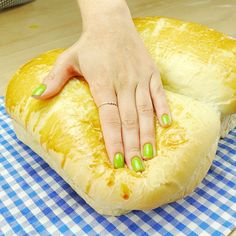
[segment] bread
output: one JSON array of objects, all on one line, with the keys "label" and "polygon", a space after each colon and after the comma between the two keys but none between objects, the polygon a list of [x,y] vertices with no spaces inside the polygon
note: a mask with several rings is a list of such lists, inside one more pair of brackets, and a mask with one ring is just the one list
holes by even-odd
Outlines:
[{"label": "bread", "polygon": [[154,17],[149,17],[145,18],[134,20],[138,30],[146,46],[156,63],[161,73],[163,83],[168,90],[182,94],[212,105],[221,112],[222,117],[232,114],[236,112],[236,40],[231,37],[199,24],[193,23],[189,23],[173,19]]},{"label": "bread", "polygon": [[[236,41],[224,35],[197,24],[183,22],[172,19],[154,17],[135,20],[136,26],[160,69],[173,119],[172,127],[166,128],[160,127],[155,116],[156,124],[155,129],[156,133],[157,155],[151,160],[145,162],[146,168],[144,172],[137,173],[127,168],[114,169],[110,163],[106,152],[98,115],[98,110],[93,100],[87,82],[82,78],[75,78],[69,81],[60,94],[50,100],[40,101],[31,97],[32,91],[44,78],[63,49],[49,51],[35,58],[18,70],[8,85],[6,96],[6,108],[8,113],[12,118],[13,124],[17,137],[37,153],[92,207],[99,213],[113,216],[124,214],[132,210],[148,210],[182,198],[192,192],[205,176],[215,156],[221,128],[221,120],[236,112],[235,79],[234,74],[236,67],[235,58]],[[225,49],[221,56],[214,43],[220,36]],[[169,36],[174,34],[179,35],[183,34],[179,40]],[[198,41],[204,49],[204,52],[199,52],[199,46]],[[211,64],[206,60],[211,52]],[[189,31],[183,33],[183,29]],[[202,40],[203,34],[206,40]]]}]

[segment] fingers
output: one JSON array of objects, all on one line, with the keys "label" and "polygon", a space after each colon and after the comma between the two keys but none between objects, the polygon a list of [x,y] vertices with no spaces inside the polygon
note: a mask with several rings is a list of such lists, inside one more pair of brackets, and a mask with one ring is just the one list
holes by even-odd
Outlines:
[{"label": "fingers", "polygon": [[140,134],[140,138],[141,148],[143,159],[147,160],[153,158],[156,152],[155,144],[154,115],[153,106],[149,89],[149,82],[148,80],[145,84],[139,83],[136,90],[136,100],[139,120]]},{"label": "fingers", "polygon": [[112,102],[117,104],[117,100],[115,92],[113,88],[94,89],[94,88],[90,86],[90,89],[95,101],[96,105],[98,106],[99,112],[100,121],[104,138],[106,148],[109,158],[111,162],[115,168],[123,168],[125,163],[124,158],[124,153],[122,140],[121,129],[121,124],[119,112],[118,107],[114,105],[101,105],[107,102]]},{"label": "fingers", "polygon": [[59,57],[52,69],[49,73],[43,80],[41,84],[33,91],[32,96],[33,97],[40,100],[44,100],[52,97],[59,93],[62,89],[66,83],[71,77],[76,75],[76,71],[73,69],[73,65],[72,60],[69,56],[64,56]]},{"label": "fingers", "polygon": [[143,171],[144,169],[144,164],[141,158],[140,148],[139,135],[139,127],[138,116],[136,108],[135,95],[135,86],[123,89],[117,94],[120,113],[120,115],[122,126],[122,132],[123,142],[125,153],[125,157],[126,163],[129,168],[134,170],[137,171]]},{"label": "fingers", "polygon": [[159,122],[163,127],[169,127],[171,124],[171,116],[165,93],[165,92],[163,88],[159,73],[155,72],[151,77],[150,86],[151,95],[152,99]]}]

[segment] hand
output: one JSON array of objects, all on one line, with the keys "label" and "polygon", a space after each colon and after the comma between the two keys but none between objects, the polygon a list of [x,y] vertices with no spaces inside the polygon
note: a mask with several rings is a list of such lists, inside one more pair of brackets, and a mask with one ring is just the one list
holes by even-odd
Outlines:
[{"label": "hand", "polygon": [[[109,21],[109,27],[102,25],[83,32],[79,40],[59,57],[50,73],[43,81],[46,89],[42,95],[33,97],[44,100],[51,98],[61,91],[66,82],[72,77],[77,75],[81,75],[85,78],[89,85],[91,93],[97,106],[99,107],[99,116],[108,155],[111,162],[117,168],[123,167],[125,161],[128,167],[136,171],[143,171],[145,167],[142,159],[148,160],[156,155],[155,139],[154,116],[154,107],[160,124],[165,127],[169,126],[171,122],[170,113],[158,70],[139,36],[132,22],[127,23],[123,18],[115,22]],[[109,105],[99,106],[105,102],[114,102],[119,106]]]}]

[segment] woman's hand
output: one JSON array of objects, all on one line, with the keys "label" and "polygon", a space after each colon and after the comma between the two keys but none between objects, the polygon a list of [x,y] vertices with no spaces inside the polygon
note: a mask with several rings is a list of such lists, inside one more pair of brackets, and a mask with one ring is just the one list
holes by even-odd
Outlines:
[{"label": "woman's hand", "polygon": [[[132,169],[136,171],[141,171],[145,168],[142,159],[148,160],[154,156],[156,152],[155,141],[154,116],[154,108],[161,125],[165,127],[170,125],[171,122],[170,113],[161,81],[159,73],[153,61],[147,51],[134,26],[129,14],[120,13],[116,13],[106,14],[106,19],[94,21],[90,26],[88,18],[84,26],[84,30],[78,42],[68,49],[59,57],[50,73],[44,80],[40,90],[36,90],[33,96],[38,99],[48,99],[56,95],[70,78],[77,75],[82,75],[88,83],[93,97],[96,104],[99,109],[99,115],[106,147],[108,155],[115,168],[120,168],[124,166],[124,161]],[[107,104],[101,105],[107,102],[112,102],[117,104],[117,106]]]}]

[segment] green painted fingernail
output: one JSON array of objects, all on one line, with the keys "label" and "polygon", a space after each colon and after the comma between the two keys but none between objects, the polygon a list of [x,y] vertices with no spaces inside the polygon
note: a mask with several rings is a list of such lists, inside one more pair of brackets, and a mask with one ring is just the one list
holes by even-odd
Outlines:
[{"label": "green painted fingernail", "polygon": [[119,168],[123,168],[124,166],[124,156],[121,154],[123,153],[119,153],[119,152],[114,155],[113,164],[115,169],[116,167],[116,169]]},{"label": "green painted fingernail", "polygon": [[153,147],[151,143],[146,143],[145,145],[144,143],[143,150],[143,156],[147,158],[151,158],[149,159],[153,158]]},{"label": "green painted fingernail", "polygon": [[170,125],[170,118],[168,114],[163,114],[161,118],[163,126],[166,127]]},{"label": "green painted fingernail", "polygon": [[46,85],[42,84],[41,84],[33,91],[32,96],[41,96],[44,92],[46,89]]},{"label": "green painted fingernail", "polygon": [[132,158],[131,163],[133,170],[137,172],[142,171],[144,171],[145,168],[144,167],[143,161],[139,158],[141,157],[136,156]]}]

